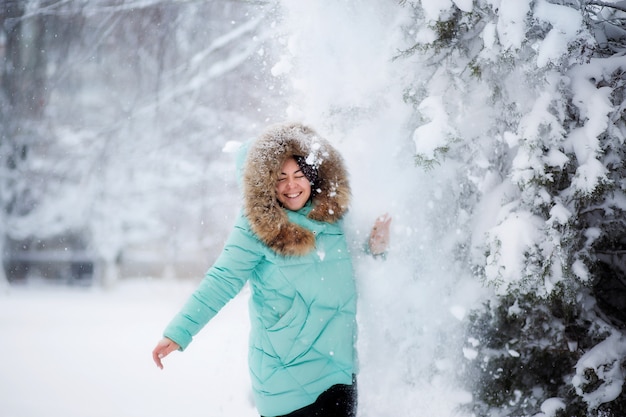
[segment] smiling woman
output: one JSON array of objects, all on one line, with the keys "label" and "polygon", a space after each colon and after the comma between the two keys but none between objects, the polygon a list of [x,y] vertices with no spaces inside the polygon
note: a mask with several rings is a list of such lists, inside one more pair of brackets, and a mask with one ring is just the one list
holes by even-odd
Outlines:
[{"label": "smiling woman", "polygon": [[[251,290],[250,311],[249,367],[256,407],[262,416],[303,417],[325,415],[352,417],[356,414],[356,292],[353,267],[341,222],[350,202],[350,188],[343,160],[337,151],[311,128],[295,123],[272,126],[250,147],[243,172],[244,208],[221,255],[181,311],[165,330],[164,337],[153,351],[153,359],[160,368],[163,358],[175,350],[183,350],[211,318],[249,282]],[[378,220],[370,240],[370,249],[375,253],[386,250],[389,219]]]},{"label": "smiling woman", "polygon": [[276,185],[277,200],[287,209],[294,211],[301,209],[308,201],[311,195],[311,180],[306,176],[295,158],[291,157],[286,160],[283,164]]}]

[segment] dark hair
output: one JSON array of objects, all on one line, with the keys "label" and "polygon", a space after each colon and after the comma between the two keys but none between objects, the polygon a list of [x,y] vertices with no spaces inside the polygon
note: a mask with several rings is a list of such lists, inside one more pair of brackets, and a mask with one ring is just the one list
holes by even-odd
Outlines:
[{"label": "dark hair", "polygon": [[312,186],[314,188],[318,187],[319,175],[318,169],[316,166],[308,164],[305,157],[296,155],[293,155],[294,158],[300,169],[306,178],[308,179]]}]

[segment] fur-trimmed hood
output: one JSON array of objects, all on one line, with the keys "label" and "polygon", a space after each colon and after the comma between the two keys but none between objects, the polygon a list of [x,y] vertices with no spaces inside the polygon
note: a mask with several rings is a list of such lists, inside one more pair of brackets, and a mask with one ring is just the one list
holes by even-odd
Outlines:
[{"label": "fur-trimmed hood", "polygon": [[312,231],[290,221],[285,209],[278,202],[276,194],[276,183],[284,160],[294,156],[303,156],[308,164],[316,167],[318,171],[317,187],[311,190],[311,200],[312,208],[306,217],[317,221],[334,223],[343,217],[348,208],[350,200],[350,190],[347,173],[342,157],[329,143],[312,129],[299,123],[289,123],[271,126],[249,148],[243,172],[244,211],[253,231],[259,238],[263,242],[278,254],[286,256],[303,255],[315,248],[315,236]]}]

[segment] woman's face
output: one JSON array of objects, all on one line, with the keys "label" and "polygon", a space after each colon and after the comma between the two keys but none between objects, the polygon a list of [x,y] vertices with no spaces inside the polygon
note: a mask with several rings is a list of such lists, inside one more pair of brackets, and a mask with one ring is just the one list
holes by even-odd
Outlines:
[{"label": "woman's face", "polygon": [[293,211],[301,209],[306,203],[311,195],[311,185],[309,181],[305,176],[294,158],[288,158],[283,164],[276,185],[276,192],[278,201],[286,208]]}]

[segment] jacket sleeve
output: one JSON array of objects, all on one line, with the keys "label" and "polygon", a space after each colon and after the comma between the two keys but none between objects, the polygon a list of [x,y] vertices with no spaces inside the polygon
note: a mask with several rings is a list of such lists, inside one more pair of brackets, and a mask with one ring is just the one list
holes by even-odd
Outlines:
[{"label": "jacket sleeve", "polygon": [[238,294],[250,277],[263,256],[260,247],[260,243],[243,223],[240,221],[235,227],[228,239],[222,252],[212,267],[208,270],[199,286],[187,301],[181,310],[173,319],[164,331],[164,336],[176,342],[182,351],[191,343],[192,339],[217,313],[224,305]]}]

